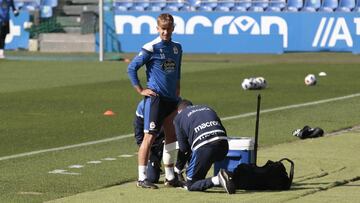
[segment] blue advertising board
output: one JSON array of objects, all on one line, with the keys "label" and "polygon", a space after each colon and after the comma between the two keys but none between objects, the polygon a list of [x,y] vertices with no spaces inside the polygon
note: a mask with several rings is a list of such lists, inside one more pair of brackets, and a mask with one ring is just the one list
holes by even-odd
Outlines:
[{"label": "blue advertising board", "polygon": [[[173,40],[181,42],[183,46],[184,52],[191,53],[271,53],[294,52],[339,51],[358,53],[360,42],[358,42],[360,34],[360,14],[353,12],[346,13],[342,12],[325,13],[321,12],[298,12],[294,13],[288,12],[265,12],[261,13],[247,12],[170,12],[174,17],[176,26],[173,35]],[[107,11],[105,15],[105,19],[106,27],[112,32],[107,32],[105,42],[113,44],[117,44],[116,49],[112,46],[105,45],[107,51],[137,52],[146,43],[157,37],[156,19],[160,12],[125,12]]]},{"label": "blue advertising board", "polygon": [[29,32],[25,30],[25,26],[28,21],[29,23],[29,13],[26,11],[21,11],[17,17],[14,16],[12,12],[11,11],[10,26],[10,33],[6,35],[5,44],[5,49],[28,49],[29,36]]}]

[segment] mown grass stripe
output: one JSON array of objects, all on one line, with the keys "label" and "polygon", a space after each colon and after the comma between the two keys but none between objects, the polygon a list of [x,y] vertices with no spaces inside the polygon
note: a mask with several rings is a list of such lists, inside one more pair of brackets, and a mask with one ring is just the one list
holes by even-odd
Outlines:
[{"label": "mown grass stripe", "polygon": [[[125,135],[122,135],[110,138],[82,143],[78,144],[59,147],[54,148],[35,151],[0,157],[0,161],[35,155],[38,154],[63,150],[75,148],[92,145],[102,143],[109,142],[117,140],[125,139],[126,138],[133,137],[133,134],[129,134]],[[277,111],[303,107],[321,104],[331,102],[348,99],[360,96],[360,92],[355,94],[347,95],[345,96],[332,98],[310,102],[299,104],[290,105],[281,107],[273,108],[269,109],[261,110],[261,114]],[[235,119],[248,117],[257,115],[256,114],[256,112],[251,112],[249,113],[241,114],[233,116],[225,117],[221,118],[222,121],[231,120]]]}]

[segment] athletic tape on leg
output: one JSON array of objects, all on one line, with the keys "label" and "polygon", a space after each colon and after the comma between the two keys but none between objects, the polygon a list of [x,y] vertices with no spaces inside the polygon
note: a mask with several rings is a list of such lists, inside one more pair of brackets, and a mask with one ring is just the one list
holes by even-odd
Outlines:
[{"label": "athletic tape on leg", "polygon": [[174,164],[176,156],[177,156],[177,152],[178,146],[177,142],[173,142],[175,143],[171,143],[164,146],[163,155],[163,161],[164,165],[167,165]]}]

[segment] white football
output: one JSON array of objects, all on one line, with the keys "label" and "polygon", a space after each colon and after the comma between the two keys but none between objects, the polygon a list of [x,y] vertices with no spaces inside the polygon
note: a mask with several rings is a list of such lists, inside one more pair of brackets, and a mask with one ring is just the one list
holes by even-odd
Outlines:
[{"label": "white football", "polygon": [[304,81],[307,86],[311,86],[316,85],[317,81],[317,80],[314,74],[309,74],[305,77]]},{"label": "white football", "polygon": [[266,82],[265,78],[261,77],[257,77],[256,80],[258,84],[259,84],[261,89],[263,89],[267,87],[267,80]]},{"label": "white football", "polygon": [[242,83],[243,84],[241,84],[243,89],[246,90],[247,90],[251,87],[250,80],[246,78],[245,78]]}]

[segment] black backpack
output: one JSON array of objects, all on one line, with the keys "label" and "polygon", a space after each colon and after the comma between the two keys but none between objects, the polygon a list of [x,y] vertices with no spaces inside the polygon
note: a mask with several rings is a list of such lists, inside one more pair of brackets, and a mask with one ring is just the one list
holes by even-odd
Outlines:
[{"label": "black backpack", "polygon": [[[233,178],[235,185],[237,189],[252,190],[289,190],[292,183],[294,172],[294,163],[290,159],[284,158],[276,162],[269,160],[267,162],[264,166],[260,167],[253,164],[239,164],[235,169],[233,173]],[[284,165],[282,161],[288,161],[291,165],[290,173],[289,176]]]}]

